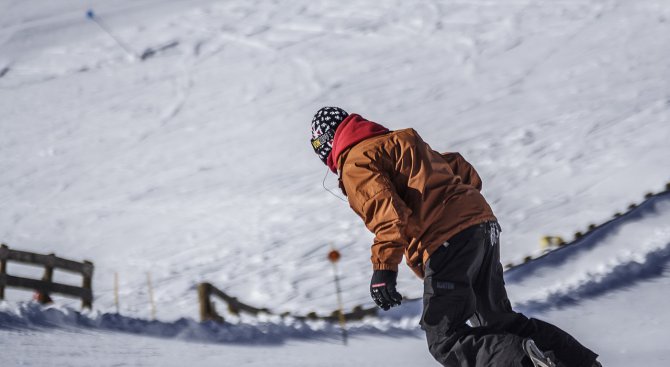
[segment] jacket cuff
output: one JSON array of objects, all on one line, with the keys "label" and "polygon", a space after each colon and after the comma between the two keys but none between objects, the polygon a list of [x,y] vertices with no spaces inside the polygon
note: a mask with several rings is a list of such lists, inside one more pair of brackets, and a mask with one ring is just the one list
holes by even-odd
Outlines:
[{"label": "jacket cuff", "polygon": [[393,271],[398,272],[398,266],[399,265],[395,264],[374,263],[373,264],[373,270],[389,270]]}]

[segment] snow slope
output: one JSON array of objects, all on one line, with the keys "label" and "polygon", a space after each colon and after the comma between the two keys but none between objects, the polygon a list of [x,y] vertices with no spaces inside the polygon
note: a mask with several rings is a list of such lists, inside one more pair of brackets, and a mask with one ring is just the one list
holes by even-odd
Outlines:
[{"label": "snow slope", "polygon": [[[0,10],[0,240],[16,248],[95,261],[95,308],[101,312],[113,312],[112,279],[115,271],[121,275],[121,313],[131,318],[148,318],[146,272],[153,277],[160,321],[197,317],[196,283],[206,280],[249,303],[281,312],[333,311],[332,273],[325,256],[331,244],[344,252],[340,268],[346,308],[370,303],[367,291],[370,235],[346,205],[320,187],[325,171],[307,144],[311,115],[322,105],[338,105],[393,128],[414,127],[437,151],[459,151],[476,166],[484,180],[484,190],[503,226],[503,263],[539,253],[538,237],[548,234],[569,237],[589,224],[602,222],[668,181],[670,126],[669,104],[670,4],[661,0],[445,2],[302,1],[289,2],[181,0],[3,2]],[[632,296],[649,310],[658,303],[647,280],[621,286],[607,278],[635,270],[635,262],[665,258],[667,239],[663,219],[646,216],[615,243],[607,239],[525,277],[511,272],[510,293],[521,308],[559,320],[597,343],[597,335],[582,325],[600,326],[607,319],[597,314],[598,304],[623,313],[620,303]],[[84,15],[89,7],[137,55],[131,57]],[[420,297],[420,284],[403,268],[399,288],[408,297]],[[19,332],[18,343],[50,339],[49,334]],[[11,265],[11,274],[40,276],[39,270]],[[657,263],[653,282],[664,282],[666,262]],[[9,290],[10,303],[29,299],[30,293]],[[667,322],[653,318],[645,324],[652,334]],[[623,341],[612,339],[610,353],[620,353]],[[366,344],[391,343],[389,339],[373,335]],[[136,56],[166,47],[143,62]],[[56,272],[56,280],[80,281]],[[3,344],[17,335],[1,332]],[[627,319],[621,327],[640,329]],[[59,303],[73,306],[77,301],[58,299]],[[325,185],[336,188],[332,174]]]},{"label": "snow slope", "polygon": [[[517,309],[529,315],[550,320],[565,328],[601,355],[600,360],[608,366],[631,366],[644,361],[645,365],[662,366],[668,363],[667,351],[664,346],[670,321],[664,309],[667,296],[662,290],[670,285],[670,192],[650,199],[632,212],[588,234],[575,244],[550,253],[530,263],[514,268],[506,273],[508,289]],[[268,363],[265,353],[290,355],[278,361],[287,365],[341,364],[338,358],[340,331],[337,325],[321,322],[306,322],[269,316],[255,317],[244,316],[227,324],[201,323],[186,319],[169,322],[142,320],[116,314],[83,313],[57,306],[44,308],[34,303],[11,307],[7,304],[0,311],[0,339],[8,348],[20,348],[28,340],[38,352],[27,356],[21,353],[2,357],[12,364],[40,365],[45,354],[56,354],[55,365],[73,365],[72,361],[84,362],[104,354],[106,366],[131,361],[140,365],[173,364],[183,363],[183,359],[174,359],[175,348],[186,355],[208,354],[202,365],[216,364],[224,360],[231,365],[245,364],[262,366]],[[425,343],[417,326],[421,308],[419,301],[411,301],[388,313],[348,325],[349,343],[346,365],[378,365],[380,352],[385,364],[401,366],[410,361],[428,366],[434,364],[425,352]],[[81,351],[77,359],[62,350],[71,348],[53,347],[52,339],[64,336]],[[134,335],[138,342],[121,354],[115,352],[121,343],[118,334]],[[174,340],[196,342],[196,346],[174,344]],[[639,245],[634,251],[630,246],[637,241]],[[220,349],[208,344],[224,344]],[[318,356],[311,352],[315,347],[319,350]],[[607,261],[596,262],[593,258]]]}]

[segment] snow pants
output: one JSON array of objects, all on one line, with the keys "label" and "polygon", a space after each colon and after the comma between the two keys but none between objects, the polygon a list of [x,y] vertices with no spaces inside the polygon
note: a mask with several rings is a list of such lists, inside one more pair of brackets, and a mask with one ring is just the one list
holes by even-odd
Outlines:
[{"label": "snow pants", "polygon": [[452,367],[496,367],[533,366],[522,349],[522,341],[526,338],[532,338],[540,349],[554,355],[560,362],[559,366],[574,367],[591,367],[597,356],[567,333],[553,325],[513,311],[504,286],[503,269],[500,260],[499,236],[500,228],[496,222],[487,222],[469,228],[459,233],[433,253],[425,265],[423,308],[421,325],[426,334],[430,352],[441,365]]}]

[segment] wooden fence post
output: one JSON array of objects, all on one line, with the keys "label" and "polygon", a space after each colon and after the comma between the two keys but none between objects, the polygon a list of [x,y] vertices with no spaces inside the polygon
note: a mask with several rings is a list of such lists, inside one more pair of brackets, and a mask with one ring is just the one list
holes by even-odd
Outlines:
[{"label": "wooden fence post", "polygon": [[199,283],[198,286],[198,292],[200,311],[200,316],[201,322],[207,321],[211,319],[211,300],[210,302],[211,285],[208,283]]},{"label": "wooden fence post", "polygon": [[90,266],[91,272],[83,274],[83,278],[82,289],[89,291],[91,295],[91,299],[82,298],[82,308],[92,309],[92,275],[93,263],[90,261],[86,260],[82,262],[87,266]]},{"label": "wooden fence post", "polygon": [[224,323],[224,318],[217,313],[214,305],[210,300],[213,289],[213,286],[209,283],[199,283],[198,286],[198,294],[200,310],[200,316],[201,322],[210,321],[214,321],[220,323]]},{"label": "wooden fence post", "polygon": [[[0,277],[4,278],[7,272],[6,268],[7,260],[4,256],[3,258],[0,258]],[[4,287],[5,289],[4,283],[0,283],[0,300],[4,300]],[[1,247],[3,251],[7,251],[9,247],[5,244],[1,244],[0,247]]]},{"label": "wooden fence post", "polygon": [[[53,274],[55,259],[55,254],[51,253],[52,254],[48,254],[49,260],[45,265],[45,269],[44,274],[42,278],[43,281],[48,283],[50,288],[51,283],[53,283]],[[49,293],[47,289],[43,289],[38,291],[37,296],[37,301],[42,304],[53,303]]]}]

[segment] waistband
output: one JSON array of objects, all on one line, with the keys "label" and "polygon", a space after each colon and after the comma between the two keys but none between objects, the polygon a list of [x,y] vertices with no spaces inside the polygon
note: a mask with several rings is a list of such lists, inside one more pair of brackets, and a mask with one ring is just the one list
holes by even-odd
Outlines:
[{"label": "waistband", "polygon": [[475,231],[479,229],[489,232],[494,232],[499,233],[503,231],[497,221],[486,221],[481,223],[471,226],[459,232],[443,243],[443,246],[447,246],[451,243],[457,243],[471,238]]}]

